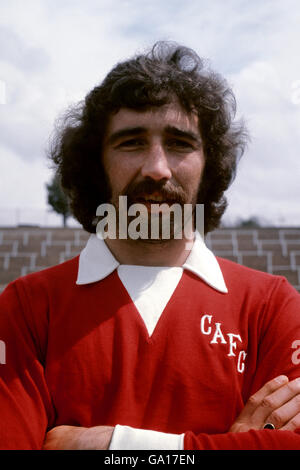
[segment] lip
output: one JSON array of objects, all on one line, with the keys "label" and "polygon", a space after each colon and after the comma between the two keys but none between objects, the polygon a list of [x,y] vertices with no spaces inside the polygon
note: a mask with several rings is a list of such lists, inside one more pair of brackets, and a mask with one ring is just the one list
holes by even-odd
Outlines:
[{"label": "lip", "polygon": [[156,192],[154,193],[141,195],[139,199],[142,199],[143,201],[156,203],[160,203],[164,202],[164,198],[163,197],[160,193]]},{"label": "lip", "polygon": [[141,204],[146,207],[148,213],[157,214],[162,214],[167,213],[169,212],[169,208],[173,205],[175,201],[166,200],[158,201],[150,200],[146,200],[142,198],[137,198],[135,202]]},{"label": "lip", "polygon": [[176,201],[171,199],[165,198],[158,192],[155,192],[155,193],[139,195],[136,199],[136,201],[142,203],[161,204],[165,203],[170,204],[172,204],[176,202]]},{"label": "lip", "polygon": [[167,200],[162,200],[160,201],[148,199],[147,200],[143,198],[139,198],[135,201],[138,203],[143,204],[147,206],[154,205],[159,205],[166,204],[169,206],[175,203],[175,201]]}]

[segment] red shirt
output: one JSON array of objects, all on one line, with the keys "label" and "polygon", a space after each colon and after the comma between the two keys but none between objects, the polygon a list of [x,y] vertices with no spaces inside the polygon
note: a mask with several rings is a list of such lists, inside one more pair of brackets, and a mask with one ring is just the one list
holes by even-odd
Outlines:
[{"label": "red shirt", "polygon": [[300,296],[283,278],[252,270],[222,259],[218,259],[228,290],[227,294],[217,291],[190,272],[184,272],[151,337],[115,270],[103,280],[86,285],[76,285],[78,257],[60,265],[19,279],[10,284],[0,297],[0,338],[6,346],[6,363],[0,365],[0,400],[1,406],[0,449],[40,449],[47,429],[62,424],[85,426],[121,424],[171,433],[185,433],[184,445],[186,449],[300,449],[300,436],[297,432],[264,430],[241,433],[227,433],[230,427],[250,396],[269,380],[281,374],[286,374],[291,379],[300,376],[299,355],[293,345],[300,337]]}]

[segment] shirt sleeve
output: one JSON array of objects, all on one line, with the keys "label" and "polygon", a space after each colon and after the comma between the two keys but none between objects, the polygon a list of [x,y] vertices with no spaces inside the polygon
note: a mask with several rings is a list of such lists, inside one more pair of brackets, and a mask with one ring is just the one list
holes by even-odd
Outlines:
[{"label": "shirt sleeve", "polygon": [[110,450],[184,450],[184,434],[174,434],[148,430],[139,429],[128,426],[117,425],[115,427],[109,449]]},{"label": "shirt sleeve", "polygon": [[4,450],[33,449],[41,449],[43,444],[48,425],[53,418],[54,414],[49,393],[44,375],[43,361],[47,342],[47,322],[45,314],[46,310],[41,297],[41,308],[36,312],[32,309],[22,281],[15,281],[9,284],[0,296],[0,330],[1,350],[0,373],[0,449]]}]

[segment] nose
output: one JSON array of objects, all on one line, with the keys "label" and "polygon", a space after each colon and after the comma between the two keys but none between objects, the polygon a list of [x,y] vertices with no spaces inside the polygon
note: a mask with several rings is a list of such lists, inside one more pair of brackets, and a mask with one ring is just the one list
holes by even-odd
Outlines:
[{"label": "nose", "polygon": [[144,178],[149,177],[154,180],[157,181],[164,179],[170,179],[172,175],[171,168],[170,170],[168,158],[164,149],[161,144],[156,144],[151,147],[145,156],[145,160],[141,169],[141,174]]}]

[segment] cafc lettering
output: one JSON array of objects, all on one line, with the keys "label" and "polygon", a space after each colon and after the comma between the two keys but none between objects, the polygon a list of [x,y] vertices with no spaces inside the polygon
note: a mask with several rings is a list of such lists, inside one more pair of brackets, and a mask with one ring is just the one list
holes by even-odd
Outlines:
[{"label": "cafc lettering", "polygon": [[201,316],[200,327],[202,335],[207,335],[211,337],[210,344],[228,344],[228,357],[237,357],[237,370],[239,373],[243,373],[245,368],[245,359],[247,354],[244,350],[240,350],[238,354],[236,354],[237,346],[237,340],[242,344],[242,339],[239,334],[229,333],[223,333],[220,322],[216,322],[212,323],[213,315],[205,314]]}]

